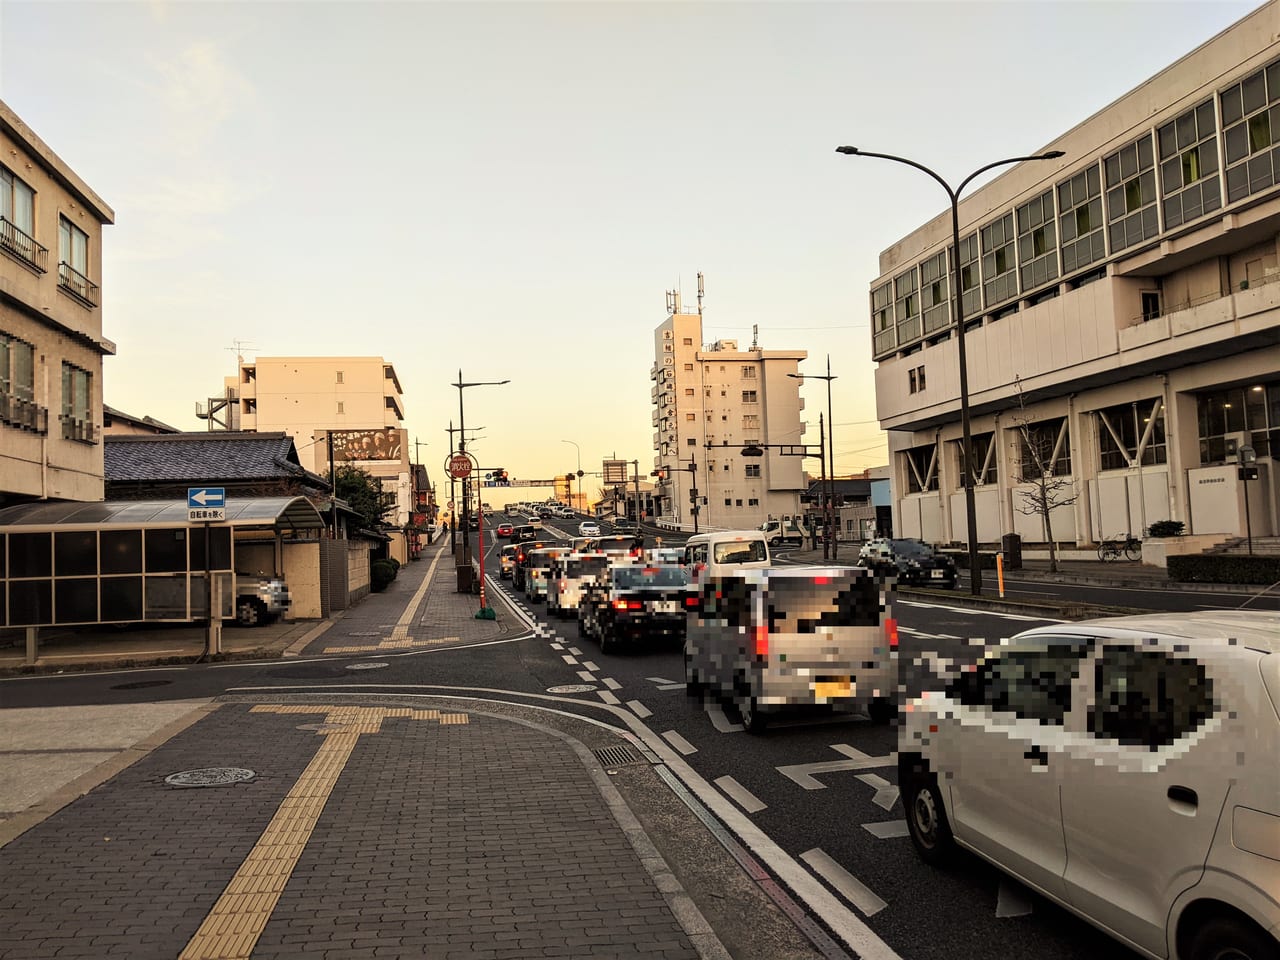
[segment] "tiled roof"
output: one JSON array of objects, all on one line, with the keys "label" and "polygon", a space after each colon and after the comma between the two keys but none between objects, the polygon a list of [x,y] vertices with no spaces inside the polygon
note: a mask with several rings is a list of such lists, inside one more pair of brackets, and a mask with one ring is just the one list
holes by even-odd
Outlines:
[{"label": "tiled roof", "polygon": [[104,436],[105,479],[109,482],[137,482],[190,481],[205,483],[219,481],[309,478],[327,486],[327,482],[302,468],[292,439],[283,432],[196,432],[161,435]]}]

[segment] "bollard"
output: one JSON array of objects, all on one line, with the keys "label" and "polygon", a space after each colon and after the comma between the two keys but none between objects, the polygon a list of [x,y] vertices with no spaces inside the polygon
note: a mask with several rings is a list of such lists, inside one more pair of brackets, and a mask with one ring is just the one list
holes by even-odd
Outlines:
[{"label": "bollard", "polygon": [[1003,573],[1003,552],[996,552],[996,567],[998,580],[999,596],[1004,599],[1005,591]]}]

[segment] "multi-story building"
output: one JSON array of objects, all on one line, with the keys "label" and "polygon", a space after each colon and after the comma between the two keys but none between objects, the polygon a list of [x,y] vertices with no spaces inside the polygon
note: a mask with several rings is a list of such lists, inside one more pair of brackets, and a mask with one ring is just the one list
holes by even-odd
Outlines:
[{"label": "multi-story building", "polygon": [[794,350],[739,349],[736,340],[720,340],[704,346],[701,314],[683,312],[678,294],[670,294],[668,318],[655,330],[655,363],[651,371],[656,472],[659,476],[657,502],[658,517],[692,530],[696,505],[699,527],[734,529],[755,527],[770,517],[790,517],[801,512],[799,497],[806,488],[802,457],[766,447],[763,457],[742,457],[742,445],[752,443],[803,446],[804,429],[798,379],[788,379],[808,353]]},{"label": "multi-story building", "polygon": [[[1054,540],[1083,544],[1130,531],[1140,535],[1154,520],[1182,520],[1189,533],[1237,536],[1275,533],[1280,455],[1280,148],[1280,4],[1272,2],[1252,13],[1048,145],[1063,157],[1020,163],[961,202],[959,264],[973,442],[975,512],[979,541],[993,542],[1009,532],[1040,543],[1046,539],[1043,521],[1021,495],[1036,477],[1048,476],[1058,491],[1050,516]],[[963,543],[967,529],[962,468],[958,353],[950,299],[950,210],[885,249],[870,295],[878,416],[890,436],[896,534]],[[1256,455],[1256,478],[1237,463],[1247,447]],[[863,177],[874,176],[873,161],[852,158]]]},{"label": "multi-story building", "polygon": [[393,522],[398,528],[409,524],[413,504],[409,444],[404,427],[402,389],[393,366],[380,357],[259,357],[252,361],[240,360],[236,377],[225,378],[223,397],[213,398],[199,416],[210,421],[210,429],[227,429],[254,432],[284,432],[292,438],[303,466],[327,478],[332,464],[352,463],[379,480],[384,491],[395,495],[397,508]]},{"label": "multi-story building", "polygon": [[0,471],[0,507],[37,499],[91,501],[104,498],[104,459],[101,445],[103,356],[115,353],[115,344],[103,336],[100,290],[102,226],[113,223],[115,213],[6,105],[0,101]]}]

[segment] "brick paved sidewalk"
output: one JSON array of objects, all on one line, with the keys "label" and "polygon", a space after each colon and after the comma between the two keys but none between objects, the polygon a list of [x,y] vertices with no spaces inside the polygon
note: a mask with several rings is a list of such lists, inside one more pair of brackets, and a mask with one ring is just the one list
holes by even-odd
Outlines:
[{"label": "brick paved sidewalk", "polygon": [[[609,957],[720,958],[728,955],[584,744],[544,727],[469,711],[452,702],[365,706],[279,700],[225,705],[0,849],[0,958],[289,958],[420,957],[440,958]],[[253,770],[248,781],[212,789],[166,786],[169,774],[208,766]]]}]

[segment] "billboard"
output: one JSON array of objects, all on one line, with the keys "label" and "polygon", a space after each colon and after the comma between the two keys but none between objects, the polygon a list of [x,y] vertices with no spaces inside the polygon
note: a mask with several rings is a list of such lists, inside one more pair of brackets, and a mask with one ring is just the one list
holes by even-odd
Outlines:
[{"label": "billboard", "polygon": [[335,431],[331,432],[333,457],[334,462],[351,461],[371,461],[402,460],[402,450],[400,428],[386,427],[377,429]]},{"label": "billboard", "polygon": [[622,460],[603,460],[603,482],[607,484],[626,483],[628,479],[627,472],[628,461]]}]

